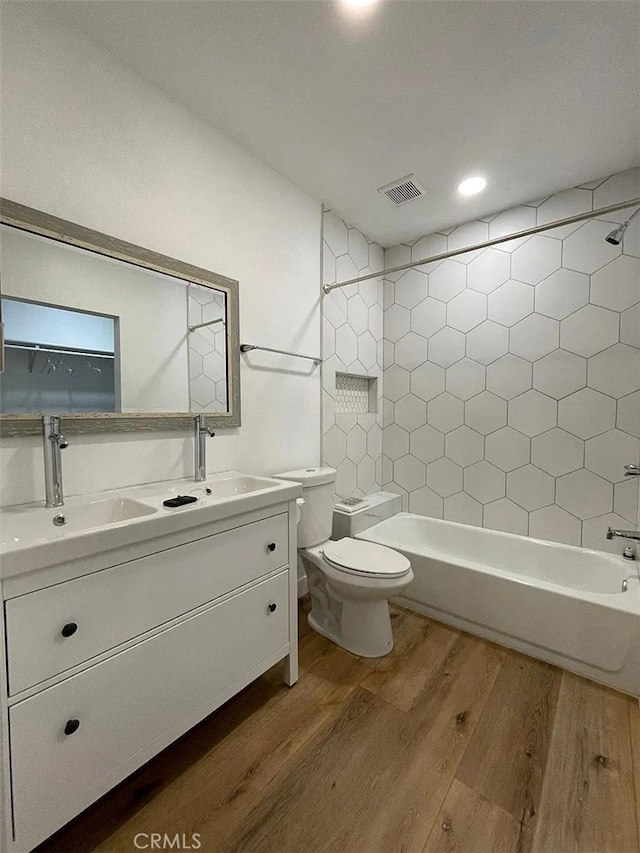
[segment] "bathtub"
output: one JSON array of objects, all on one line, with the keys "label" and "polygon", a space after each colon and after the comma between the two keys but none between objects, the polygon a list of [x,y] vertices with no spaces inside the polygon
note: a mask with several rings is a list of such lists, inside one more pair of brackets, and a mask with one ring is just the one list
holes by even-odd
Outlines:
[{"label": "bathtub", "polygon": [[620,556],[401,512],[358,534],[357,538],[394,548],[409,557],[415,577],[397,603],[423,614],[636,696],[640,695],[640,562],[627,561]]}]

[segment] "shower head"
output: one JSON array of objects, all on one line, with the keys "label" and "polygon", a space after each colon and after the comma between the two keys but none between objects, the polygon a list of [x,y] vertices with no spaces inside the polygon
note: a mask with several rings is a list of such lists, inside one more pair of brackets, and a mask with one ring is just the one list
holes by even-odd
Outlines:
[{"label": "shower head", "polygon": [[616,246],[620,244],[623,238],[624,234],[626,230],[626,224],[620,226],[609,233],[605,238],[607,242],[611,244]]},{"label": "shower head", "polygon": [[609,243],[615,246],[620,245],[624,238],[624,235],[631,220],[640,213],[640,208],[637,209],[626,221],[608,234],[605,239]]}]

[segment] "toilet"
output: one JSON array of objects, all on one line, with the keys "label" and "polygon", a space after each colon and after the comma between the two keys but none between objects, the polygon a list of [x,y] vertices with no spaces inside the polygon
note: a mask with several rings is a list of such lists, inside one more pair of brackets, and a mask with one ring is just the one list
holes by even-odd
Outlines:
[{"label": "toilet", "polygon": [[356,655],[374,658],[386,655],[394,646],[388,603],[389,598],[400,595],[414,578],[410,563],[405,556],[387,547],[347,537],[336,541],[328,540],[331,534],[336,470],[324,467],[296,470],[277,474],[277,478],[300,483],[303,488],[303,502],[299,505],[298,538],[298,555],[307,576],[312,607],[307,621],[314,630]]}]

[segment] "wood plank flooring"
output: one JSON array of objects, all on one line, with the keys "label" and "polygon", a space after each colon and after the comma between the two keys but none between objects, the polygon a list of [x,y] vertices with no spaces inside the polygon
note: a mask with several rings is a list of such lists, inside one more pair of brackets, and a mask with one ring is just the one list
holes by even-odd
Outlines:
[{"label": "wood plank flooring", "polygon": [[198,832],[203,853],[508,853],[640,853],[640,712],[636,701],[581,678],[399,608],[392,609],[396,649],[380,661],[354,657],[307,628],[303,602],[300,625],[300,681],[292,690],[282,686],[282,666],[276,667],[146,765],[38,849],[43,852],[135,851],[136,833],[184,834],[186,842]]}]

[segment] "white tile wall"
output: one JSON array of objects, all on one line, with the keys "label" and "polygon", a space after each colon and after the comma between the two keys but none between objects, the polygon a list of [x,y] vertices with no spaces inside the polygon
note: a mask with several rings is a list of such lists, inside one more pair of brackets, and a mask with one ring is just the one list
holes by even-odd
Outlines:
[{"label": "white tile wall", "polygon": [[[399,274],[384,282],[384,424],[381,486],[402,493],[405,508],[423,514],[604,550],[621,551],[620,542],[607,543],[606,525],[638,525],[638,482],[624,479],[623,464],[640,461],[640,217],[631,224],[623,246],[611,246],[603,239],[624,216],[615,213],[608,221],[590,220]],[[640,168],[497,214],[488,221],[466,223],[448,233],[427,235],[411,245],[395,246],[386,252],[386,267],[476,242],[640,195]]]},{"label": "white tile wall", "polygon": [[[336,491],[341,497],[360,496],[378,490],[382,481],[383,286],[381,279],[368,281],[356,286],[334,291],[323,297],[322,391],[323,401],[322,413],[323,427],[322,458],[324,464],[337,469]],[[323,216],[323,283],[331,283],[382,269],[384,260],[382,248],[348,225],[333,212],[326,209]],[[376,411],[370,411],[368,390],[358,388],[336,388],[336,372],[353,374],[377,379]]]},{"label": "white tile wall", "polygon": [[[190,332],[188,339],[190,412],[227,412],[227,377],[226,334],[225,323],[220,323]],[[190,283],[188,291],[188,325],[194,325],[220,318],[225,319],[225,295]]]}]

